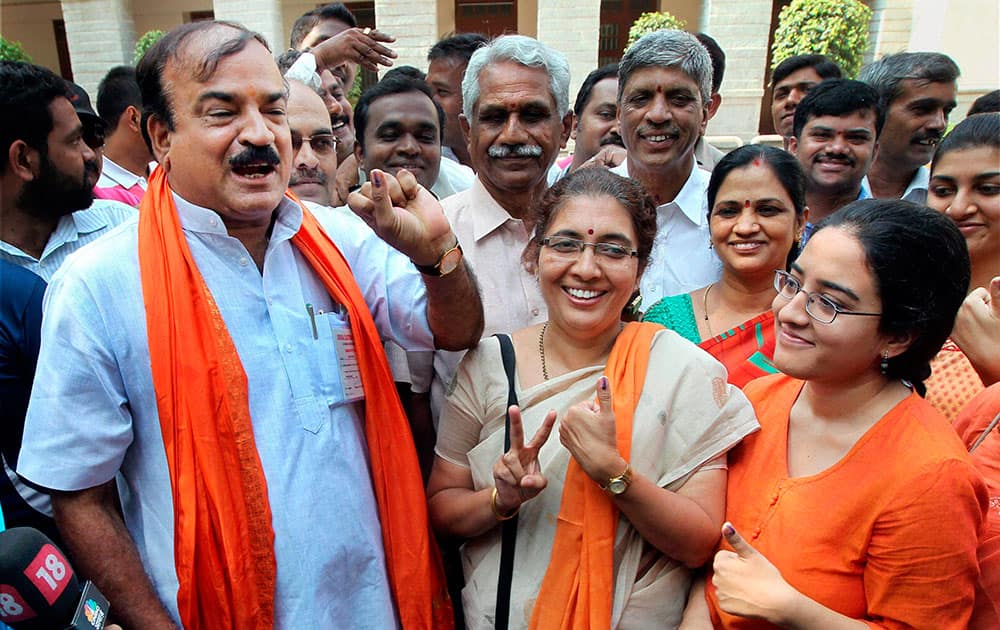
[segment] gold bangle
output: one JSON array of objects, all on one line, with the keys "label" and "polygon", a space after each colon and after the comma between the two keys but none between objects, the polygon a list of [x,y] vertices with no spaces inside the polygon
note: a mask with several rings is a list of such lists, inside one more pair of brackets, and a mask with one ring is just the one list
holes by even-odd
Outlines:
[{"label": "gold bangle", "polygon": [[501,514],[497,505],[498,491],[496,487],[493,487],[491,495],[491,509],[493,513],[498,521],[504,521],[509,520],[518,514],[520,505],[507,515]]}]

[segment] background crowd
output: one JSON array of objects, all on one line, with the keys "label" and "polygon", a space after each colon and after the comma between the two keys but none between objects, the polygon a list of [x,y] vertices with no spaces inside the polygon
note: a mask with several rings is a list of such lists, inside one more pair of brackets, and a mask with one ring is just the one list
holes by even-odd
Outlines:
[{"label": "background crowd", "polygon": [[[793,55],[773,69],[771,114],[783,146],[749,144],[726,153],[705,140],[706,125],[721,105],[726,54],[709,34],[664,30],[644,35],[615,63],[592,70],[573,101],[563,54],[528,36],[454,34],[430,48],[425,69],[395,65],[392,34],[361,27],[342,3],[309,11],[295,22],[287,50],[234,22],[195,22],[171,30],[136,65],[111,68],[94,95],[29,62],[0,62],[0,375],[3,523],[46,532],[111,601],[113,619],[126,628],[460,627],[577,628],[996,628],[1000,616],[1000,89],[978,99],[964,120],[950,128],[961,68],[941,53],[901,52],[875,60],[854,81],[822,54]],[[345,97],[360,68],[382,73],[354,104]]]}]

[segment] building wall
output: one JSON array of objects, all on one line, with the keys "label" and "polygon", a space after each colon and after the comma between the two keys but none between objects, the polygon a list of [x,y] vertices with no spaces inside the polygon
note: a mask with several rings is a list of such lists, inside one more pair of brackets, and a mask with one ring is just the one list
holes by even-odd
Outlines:
[{"label": "building wall", "polygon": [[[975,98],[1000,87],[1000,43],[997,26],[1000,22],[1000,4],[995,0],[916,0],[912,22],[914,26],[909,43],[910,50],[936,50],[950,55],[962,71],[958,83],[958,106],[950,119],[952,123],[962,120]],[[935,7],[939,13],[935,15]]]},{"label": "building wall", "polygon": [[539,8],[538,15],[537,37],[542,42],[566,55],[570,68],[569,102],[571,107],[581,84],[586,76],[597,67],[600,18],[600,0],[545,0]]},{"label": "building wall", "polygon": [[[873,13],[869,35],[869,53],[866,57],[866,61],[880,58],[885,55],[906,50],[909,45],[914,13],[914,0],[874,0],[870,3]],[[935,2],[944,2],[948,0],[935,0]]]},{"label": "building wall", "polygon": [[35,63],[47,67],[58,74],[60,70],[53,27],[53,20],[58,20],[63,18],[60,2],[28,3],[5,2],[0,7],[0,34],[6,39],[20,42]]},{"label": "building wall", "polygon": [[132,0],[63,0],[62,9],[65,22],[67,41],[71,57],[74,81],[84,88],[91,96],[96,95],[98,84],[111,67],[131,62],[136,38]]},{"label": "building wall", "polygon": [[[534,37],[538,37],[538,29],[537,25],[539,12],[539,4],[538,0],[517,0],[517,12],[518,34]],[[542,0],[547,4],[553,0]]]},{"label": "building wall", "polygon": [[426,71],[427,65],[426,57],[429,49],[438,39],[438,17],[428,9],[428,3],[424,0],[395,0],[391,2],[376,2],[375,7],[378,28],[394,36],[397,40],[392,46],[398,56],[393,65],[410,65]]},{"label": "building wall", "polygon": [[703,9],[703,4],[702,0],[660,0],[659,7],[659,11],[665,11],[686,22],[688,31],[695,32],[702,30],[701,26]]},{"label": "building wall", "polygon": [[701,29],[715,38],[726,54],[726,72],[720,91],[723,97],[723,102],[717,114],[710,123],[707,131],[707,135],[739,135],[745,142],[757,134],[761,102],[763,96],[772,4],[771,0],[707,0],[706,22]]},{"label": "building wall", "polygon": [[[55,2],[29,0],[4,0],[0,8],[0,35],[22,43],[35,62],[58,71],[58,59],[52,21],[65,18],[75,77],[90,91],[110,66],[129,61],[136,36],[153,29],[167,30],[189,20],[191,12],[217,10],[213,0],[70,0]],[[866,61],[900,50],[936,50],[952,56],[961,68],[958,115],[964,114],[973,98],[1000,86],[1000,45],[996,25],[1000,20],[1000,4],[995,0],[865,0],[874,9]],[[738,135],[747,140],[756,135],[762,94],[772,0],[660,0],[660,8],[688,21],[689,30],[703,30],[717,39],[727,54],[727,72],[722,88],[725,103],[708,127],[711,135]],[[518,30],[523,34],[537,37],[568,54],[572,71],[571,96],[581,80],[596,64],[597,26],[600,0],[584,0],[583,4],[557,0],[518,0]],[[379,27],[396,36],[400,61],[425,69],[427,49],[441,36],[454,30],[454,0],[436,0],[432,5],[415,0],[375,0]],[[240,19],[265,32],[276,51],[285,48],[292,23],[302,13],[321,4],[323,0],[216,0],[225,17]]]},{"label": "building wall", "polygon": [[132,0],[136,33],[138,38],[150,30],[160,30],[167,31],[188,21],[191,12],[212,11],[213,5],[211,0],[173,0],[166,2],[159,0]]}]

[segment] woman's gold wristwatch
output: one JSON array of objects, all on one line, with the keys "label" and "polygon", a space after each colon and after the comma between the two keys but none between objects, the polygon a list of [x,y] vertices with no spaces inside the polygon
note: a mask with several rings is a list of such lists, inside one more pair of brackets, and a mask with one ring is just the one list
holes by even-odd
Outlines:
[{"label": "woman's gold wristwatch", "polygon": [[619,496],[625,493],[629,487],[632,481],[633,473],[631,466],[627,464],[625,469],[621,474],[611,477],[607,484],[600,487],[605,491],[614,496]]}]

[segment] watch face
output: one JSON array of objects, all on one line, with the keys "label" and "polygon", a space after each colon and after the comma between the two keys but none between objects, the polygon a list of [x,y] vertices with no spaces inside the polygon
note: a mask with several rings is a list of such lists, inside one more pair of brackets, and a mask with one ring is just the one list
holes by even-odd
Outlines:
[{"label": "watch face", "polygon": [[439,268],[441,275],[446,275],[454,271],[457,267],[462,258],[462,251],[456,247],[446,253],[441,260],[439,264]]},{"label": "watch face", "polygon": [[623,493],[627,489],[627,484],[625,480],[620,478],[611,481],[608,485],[608,491],[613,494],[618,495]]}]

